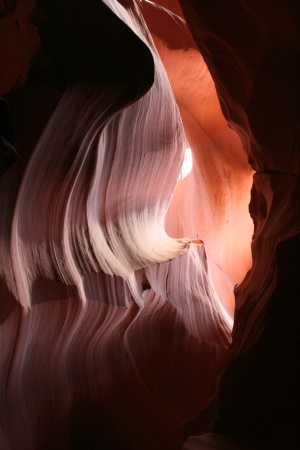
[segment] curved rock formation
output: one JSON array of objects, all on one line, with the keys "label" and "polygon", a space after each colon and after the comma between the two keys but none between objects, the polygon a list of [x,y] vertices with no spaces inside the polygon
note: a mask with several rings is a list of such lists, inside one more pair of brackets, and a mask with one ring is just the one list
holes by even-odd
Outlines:
[{"label": "curved rock formation", "polygon": [[[242,284],[235,290],[236,310],[231,346],[226,354],[219,392],[216,397],[218,419],[214,427],[215,431],[230,435],[261,439],[267,448],[294,448],[298,441],[296,426],[299,410],[295,402],[299,387],[297,380],[299,374],[295,352],[299,342],[296,296],[299,288],[299,280],[295,272],[300,221],[299,210],[299,86],[296,66],[300,48],[299,22],[300,12],[297,2],[256,2],[248,1],[208,4],[189,1],[181,3],[187,22],[214,79],[224,116],[240,136],[252,166],[256,172],[251,193],[250,212],[254,222],[254,233],[252,243],[253,265]],[[188,427],[190,432],[201,429],[207,411]]]},{"label": "curved rock formation", "polygon": [[[21,16],[32,34],[24,56],[26,65],[7,71],[0,88],[10,108],[16,149],[22,157],[1,176],[0,319],[1,358],[0,439],[2,450],[75,449],[124,449],[174,450],[182,447],[184,425],[197,415],[186,429],[194,433],[211,431],[230,436],[269,441],[275,436],[280,443],[295,442],[294,430],[296,414],[290,402],[296,390],[295,367],[297,316],[296,303],[299,212],[295,207],[299,198],[296,135],[294,58],[296,11],[293,1],[286,10],[279,1],[271,16],[267,4],[259,5],[251,1],[232,2],[225,10],[223,2],[165,1],[110,0],[48,1],[32,2],[18,2],[13,12],[1,19],[7,28]],[[288,291],[287,316],[278,334],[283,293]],[[279,41],[286,69],[275,70],[273,63]],[[290,254],[292,270],[286,270],[285,261]],[[283,158],[281,150],[284,141],[289,156]],[[7,39],[22,42],[20,33]],[[289,349],[284,358],[285,338]],[[263,408],[257,413],[264,392]],[[265,375],[259,379],[256,367]],[[285,366],[286,376],[278,376]]]}]

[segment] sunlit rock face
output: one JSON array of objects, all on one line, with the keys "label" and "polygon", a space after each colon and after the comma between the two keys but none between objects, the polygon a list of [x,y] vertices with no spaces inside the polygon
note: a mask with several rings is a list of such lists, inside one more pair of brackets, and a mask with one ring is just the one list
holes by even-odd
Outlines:
[{"label": "sunlit rock face", "polygon": [[[192,153],[192,166],[190,172],[180,180],[175,190],[166,218],[166,228],[169,234],[175,237],[184,235],[204,240],[214,285],[218,295],[231,317],[234,311],[234,302],[233,289],[236,284],[240,283],[251,265],[250,243],[253,230],[253,223],[249,215],[248,208],[253,171],[249,165],[241,141],[236,133],[230,129],[221,111],[213,80],[202,57],[193,40],[188,28],[180,18],[149,2],[142,2],[142,11],[153,37],[160,56],[163,62],[177,102],[186,134]],[[163,23],[162,29],[157,29],[157,23]]]},{"label": "sunlit rock face", "polygon": [[[254,177],[249,208],[254,224],[252,247],[253,266],[235,293],[236,309],[231,345],[226,354],[219,390],[211,407],[216,407],[218,418],[214,425],[214,430],[223,434],[257,438],[273,448],[295,448],[299,440],[296,429],[299,410],[296,399],[299,392],[299,368],[297,364],[296,350],[299,345],[299,309],[298,305],[299,277],[295,268],[299,266],[299,238],[300,222],[299,199],[299,134],[300,100],[297,70],[300,46],[299,23],[300,12],[298,2],[257,2],[247,1],[209,4],[204,2],[189,1],[180,2],[189,27],[214,79],[224,116],[240,136],[252,167],[257,172]],[[187,427],[187,433],[200,431],[207,411]]]},{"label": "sunlit rock face", "polygon": [[[125,0],[39,2],[27,2],[21,14],[32,37],[27,47],[26,65],[7,72],[1,91],[10,106],[15,147],[21,157],[0,177],[1,229],[0,268],[1,315],[1,348],[0,435],[1,449],[123,449],[176,450],[183,444],[183,426],[205,409],[190,428],[197,433],[209,431],[213,422],[216,432],[249,435],[261,436],[254,420],[247,428],[248,412],[241,409],[233,384],[239,372],[239,358],[259,345],[261,355],[268,353],[268,345],[258,340],[266,334],[270,343],[276,330],[272,317],[280,319],[281,296],[287,277],[289,286],[296,284],[296,274],[283,268],[288,249],[297,245],[298,213],[294,207],[299,197],[293,170],[286,171],[286,175],[261,173],[273,156],[266,157],[272,119],[264,135],[257,110],[263,84],[264,50],[247,60],[241,38],[235,45],[240,9],[257,24],[257,16],[246,2],[225,16],[231,23],[230,45],[220,18],[214,21],[214,10],[186,2],[164,1],[155,3]],[[243,380],[256,371],[250,355],[243,367]],[[290,286],[288,308],[295,321],[294,288]],[[204,41],[206,35],[226,47],[221,53]],[[286,335],[295,355],[295,322]],[[8,25],[18,18],[19,1],[13,13],[1,19]],[[269,24],[262,25],[266,43],[277,34],[265,32]],[[238,68],[238,80],[229,76],[231,66]],[[269,94],[264,101],[265,109],[276,101]],[[294,369],[289,357],[284,358],[289,375]],[[290,247],[276,246],[291,237]],[[268,166],[268,171],[279,171],[280,164]],[[238,430],[234,429],[235,417],[240,410]],[[285,116],[293,134],[296,125]],[[287,38],[286,47],[294,38],[292,30]],[[296,385],[291,385],[286,408]],[[269,386],[270,399],[277,380]],[[276,339],[283,354],[283,339]],[[282,86],[279,99],[287,98]],[[293,268],[299,253],[293,252]],[[251,255],[250,243],[255,224]]]}]

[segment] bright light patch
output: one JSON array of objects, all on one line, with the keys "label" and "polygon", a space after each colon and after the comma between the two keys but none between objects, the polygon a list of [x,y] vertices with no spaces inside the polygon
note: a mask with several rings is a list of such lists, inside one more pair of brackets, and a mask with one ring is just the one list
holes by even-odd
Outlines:
[{"label": "bright light patch", "polygon": [[183,162],[179,179],[184,179],[191,171],[193,166],[193,162],[192,153],[190,148],[186,148]]}]

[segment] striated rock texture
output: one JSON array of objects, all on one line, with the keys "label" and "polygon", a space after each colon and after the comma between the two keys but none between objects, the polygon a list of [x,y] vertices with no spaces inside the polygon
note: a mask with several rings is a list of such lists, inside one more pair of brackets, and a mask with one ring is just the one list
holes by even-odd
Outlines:
[{"label": "striated rock texture", "polygon": [[0,254],[0,450],[89,449],[177,450],[183,445],[183,428],[194,435],[210,431],[229,436],[261,440],[271,445],[275,438],[281,447],[295,444],[297,374],[296,365],[298,319],[299,211],[298,107],[295,54],[298,50],[297,3],[276,4],[242,1],[225,2],[108,0],[12,1],[0,20],[5,38],[1,43],[5,71],[1,70],[1,93],[5,98],[12,118],[0,129],[4,137],[13,132],[8,151],[21,154],[19,161],[5,165],[0,181],[1,229]]},{"label": "striated rock texture", "polygon": [[[299,24],[300,12],[298,2],[249,2],[199,2],[189,1],[181,3],[187,22],[214,79],[224,116],[240,136],[252,167],[256,172],[251,192],[250,211],[254,224],[252,247],[253,264],[244,281],[235,291],[236,310],[231,345],[226,354],[220,382],[219,393],[215,393],[214,413],[218,418],[214,425],[214,431],[229,435],[261,439],[267,448],[295,448],[298,444],[296,426],[299,415],[299,407],[296,399],[299,393],[299,369],[295,350],[299,347],[299,308],[297,299],[299,290],[299,233],[300,229],[299,190],[299,132],[300,102],[298,61],[300,48]],[[212,413],[208,410],[187,427],[187,433],[200,431],[204,420]]]}]

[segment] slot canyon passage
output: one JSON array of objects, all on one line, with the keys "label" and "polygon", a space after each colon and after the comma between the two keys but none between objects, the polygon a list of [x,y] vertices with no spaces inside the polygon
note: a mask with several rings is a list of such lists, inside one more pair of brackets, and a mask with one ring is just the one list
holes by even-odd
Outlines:
[{"label": "slot canyon passage", "polygon": [[[0,284],[0,450],[81,449],[121,450],[238,449],[297,449],[299,416],[298,386],[300,229],[299,86],[300,14],[298,0],[209,0],[164,0],[154,2],[135,0],[0,0],[0,201],[1,205]],[[205,435],[207,441],[190,437]]]}]

